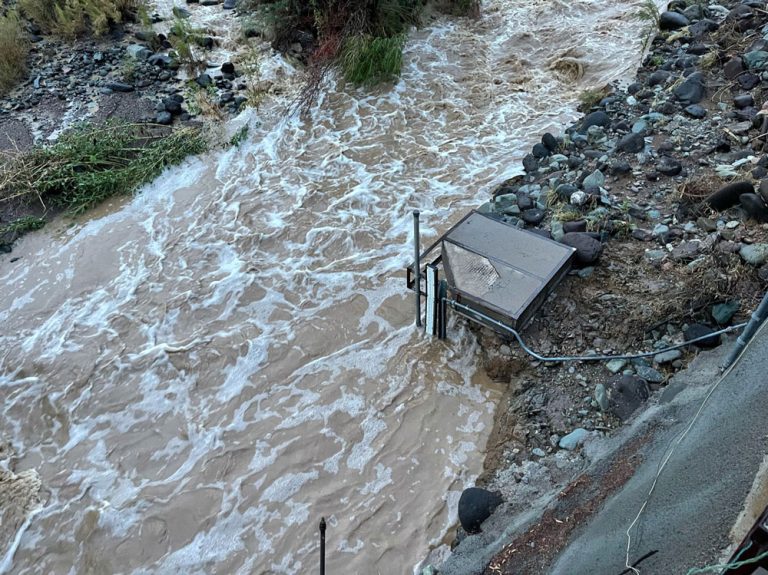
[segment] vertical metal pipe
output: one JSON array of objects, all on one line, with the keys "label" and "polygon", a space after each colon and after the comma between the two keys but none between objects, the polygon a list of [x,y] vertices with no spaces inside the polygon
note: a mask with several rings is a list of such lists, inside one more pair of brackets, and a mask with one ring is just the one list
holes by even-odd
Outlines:
[{"label": "vertical metal pipe", "polygon": [[320,575],[325,575],[325,543],[326,523],[324,517],[322,517],[319,525],[320,535]]},{"label": "vertical metal pipe", "polygon": [[438,317],[439,315],[438,324],[438,335],[439,339],[446,339],[447,319],[447,305],[446,301],[447,295],[447,283],[445,279],[440,280],[440,286],[438,292]]},{"label": "vertical metal pipe", "polygon": [[419,227],[419,219],[420,213],[418,210],[414,210],[413,214],[414,222],[414,243],[415,261],[414,266],[415,288],[415,297],[416,327],[422,327],[421,315],[420,294],[420,250]]},{"label": "vertical metal pipe", "polygon": [[768,315],[768,293],[767,291],[761,302],[756,310],[752,315],[748,324],[738,338],[733,348],[722,367],[723,370],[727,369],[735,361],[742,351],[752,338],[757,330]]}]

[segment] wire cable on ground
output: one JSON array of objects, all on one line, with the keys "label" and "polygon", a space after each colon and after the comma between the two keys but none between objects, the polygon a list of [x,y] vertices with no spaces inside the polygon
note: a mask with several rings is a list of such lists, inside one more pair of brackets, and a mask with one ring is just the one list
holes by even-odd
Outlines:
[{"label": "wire cable on ground", "polygon": [[630,565],[629,558],[631,546],[631,531],[640,519],[648,504],[654,492],[663,471],[679,445],[686,437],[700,416],[704,408],[713,394],[718,388],[722,382],[730,373],[753,343],[768,324],[763,324],[741,351],[737,358],[721,375],[717,381],[706,394],[694,416],[688,425],[678,436],[672,443],[672,446],[663,459],[661,464],[655,476],[648,493],[643,503],[634,519],[626,531],[627,542],[625,560],[625,567],[636,575],[640,575],[640,571],[635,567]]},{"label": "wire cable on ground", "polygon": [[592,355],[549,357],[543,356],[530,349],[516,330],[505,324],[480,312],[453,300],[447,299],[446,301],[453,309],[460,310],[467,314],[471,314],[512,334],[526,353],[539,361],[546,362],[591,361],[608,361],[616,359],[636,359],[653,356],[680,348],[745,327],[747,322],[725,328],[690,340],[654,351],[631,354],[611,355],[602,355],[596,354]]}]

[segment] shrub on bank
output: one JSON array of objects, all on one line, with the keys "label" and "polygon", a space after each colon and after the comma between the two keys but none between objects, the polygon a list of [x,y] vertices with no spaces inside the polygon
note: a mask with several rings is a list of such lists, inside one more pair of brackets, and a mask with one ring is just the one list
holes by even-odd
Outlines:
[{"label": "shrub on bank", "polygon": [[18,80],[22,78],[26,71],[26,62],[29,50],[29,44],[16,11],[9,11],[5,14],[0,15],[0,60],[0,94],[4,94],[15,85]]},{"label": "shrub on bank", "polygon": [[[251,0],[250,10],[256,13],[263,36],[273,38],[273,47],[284,52],[292,52],[298,43],[301,47],[301,53],[315,69],[323,71],[338,64],[347,80],[360,84],[369,84],[392,80],[399,75],[402,63],[402,50],[408,28],[419,25],[427,0]],[[472,16],[479,14],[479,0],[432,0],[434,8],[450,14]],[[317,81],[322,74],[315,73],[311,76]]]},{"label": "shrub on bank", "polygon": [[139,8],[139,0],[19,0],[18,4],[23,14],[47,32],[71,39],[82,35],[91,34],[98,36],[106,34],[112,25],[121,22],[134,16]]}]

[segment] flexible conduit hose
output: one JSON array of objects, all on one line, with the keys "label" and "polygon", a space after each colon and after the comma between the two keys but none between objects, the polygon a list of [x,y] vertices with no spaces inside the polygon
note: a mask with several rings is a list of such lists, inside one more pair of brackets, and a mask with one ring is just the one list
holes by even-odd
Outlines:
[{"label": "flexible conduit hose", "polygon": [[525,352],[537,360],[544,362],[596,361],[607,361],[617,359],[634,359],[654,356],[669,351],[675,350],[712,337],[746,327],[746,322],[719,330],[707,335],[696,338],[655,351],[632,354],[614,355],[595,355],[573,356],[545,357],[533,351],[527,346],[518,332],[504,323],[451,299],[446,298],[446,302],[454,309],[465,314],[470,314],[513,335]]}]

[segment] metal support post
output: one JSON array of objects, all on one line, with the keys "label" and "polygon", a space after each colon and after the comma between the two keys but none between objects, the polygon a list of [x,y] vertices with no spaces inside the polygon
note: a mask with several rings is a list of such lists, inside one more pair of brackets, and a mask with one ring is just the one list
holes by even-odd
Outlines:
[{"label": "metal support post", "polygon": [[319,525],[320,535],[320,575],[325,575],[325,545],[326,523],[324,517],[322,517]]},{"label": "metal support post", "polygon": [[439,339],[446,339],[447,323],[447,281],[443,279],[439,282],[438,299],[438,335]]},{"label": "metal support post", "polygon": [[413,214],[414,222],[414,247],[415,257],[414,261],[415,293],[416,326],[421,328],[422,324],[421,318],[420,285],[421,278],[420,275],[420,250],[419,227],[419,217],[420,213],[418,210],[414,210]]}]

